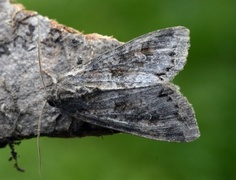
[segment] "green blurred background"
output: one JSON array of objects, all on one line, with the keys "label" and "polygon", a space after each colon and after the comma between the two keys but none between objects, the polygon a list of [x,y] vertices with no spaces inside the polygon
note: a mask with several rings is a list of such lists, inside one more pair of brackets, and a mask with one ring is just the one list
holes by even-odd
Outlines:
[{"label": "green blurred background", "polygon": [[49,0],[45,1],[39,0],[17,0],[29,10],[33,10],[83,32],[88,33],[96,32],[105,35],[112,35],[119,40],[124,42],[143,34],[154,30],[172,26],[181,25],[188,27],[191,32],[191,46],[187,64],[184,70],[175,78],[174,82],[181,87],[181,91],[193,105],[201,132],[201,137],[195,142],[182,144],[153,141],[125,134],[101,137],[90,137],[79,139],[58,139],[42,138],[41,150],[42,154],[42,177],[40,178],[38,172],[38,165],[36,139],[22,141],[21,145],[16,147],[20,156],[18,164],[26,169],[25,173],[17,172],[13,167],[13,163],[7,161],[10,153],[9,148],[0,149],[0,179],[16,180],[35,179],[42,179],[73,180],[77,179],[116,180],[124,179],[131,180],[150,180],[154,179],[167,180],[209,180],[236,179],[235,169],[236,165],[236,145],[235,141],[236,125],[235,113],[236,95],[235,73],[236,61],[236,0],[181,0],[177,1],[169,0],[162,1],[154,0],[118,0]]}]

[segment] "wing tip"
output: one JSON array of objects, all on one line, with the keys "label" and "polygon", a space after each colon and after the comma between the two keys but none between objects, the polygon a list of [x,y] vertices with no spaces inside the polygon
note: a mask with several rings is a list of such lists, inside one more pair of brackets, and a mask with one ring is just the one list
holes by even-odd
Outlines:
[{"label": "wing tip", "polygon": [[191,142],[197,140],[200,136],[200,132],[198,128],[194,128],[196,129],[191,129],[189,133],[189,135],[186,135],[184,141],[185,142]]},{"label": "wing tip", "polygon": [[171,28],[173,29],[173,30],[187,36],[189,36],[190,32],[190,30],[184,26],[176,26]]},{"label": "wing tip", "polygon": [[169,31],[173,32],[174,35],[179,35],[189,37],[190,31],[187,27],[183,26],[172,26],[174,27],[169,27],[155,31],[159,33],[162,32],[169,32]]}]

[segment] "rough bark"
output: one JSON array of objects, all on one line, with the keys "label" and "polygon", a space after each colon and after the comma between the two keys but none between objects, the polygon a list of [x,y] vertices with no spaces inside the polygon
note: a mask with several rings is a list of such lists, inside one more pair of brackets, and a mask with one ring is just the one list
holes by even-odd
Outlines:
[{"label": "rough bark", "polygon": [[[91,34],[85,35],[71,28],[59,24],[55,21],[42,16],[34,12],[24,10],[23,6],[17,4],[13,5],[7,0],[0,0],[0,147],[3,147],[11,142],[28,138],[33,138],[37,136],[37,122],[42,109],[42,104],[46,99],[47,93],[43,87],[40,76],[38,61],[38,35],[40,36],[41,64],[43,71],[43,76],[47,89],[50,89],[61,75],[69,71],[79,64],[83,61],[88,61],[102,53],[121,44],[120,42],[113,38],[96,34]],[[41,132],[41,136],[56,137],[73,137],[98,136],[117,133],[117,131],[103,128],[83,122],[60,113],[58,109],[46,104],[43,111]],[[40,34],[37,33],[40,28]]]}]

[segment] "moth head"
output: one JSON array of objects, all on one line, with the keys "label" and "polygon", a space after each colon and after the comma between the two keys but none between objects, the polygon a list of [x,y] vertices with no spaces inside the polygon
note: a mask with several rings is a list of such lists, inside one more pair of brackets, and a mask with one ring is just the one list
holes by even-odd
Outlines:
[{"label": "moth head", "polygon": [[73,92],[71,92],[70,89],[66,88],[66,87],[59,84],[55,84],[57,85],[51,89],[49,94],[47,98],[47,101],[50,106],[60,108],[61,105],[64,99],[66,99],[70,97],[75,93]]},{"label": "moth head", "polygon": [[72,116],[78,111],[84,110],[88,109],[87,101],[86,100],[88,96],[93,95],[93,93],[100,91],[95,88],[79,87],[78,86],[73,88],[72,89],[64,86],[57,86],[56,88],[52,90],[50,95],[48,96],[47,101],[50,106],[55,107],[60,109],[60,111],[64,112]]}]

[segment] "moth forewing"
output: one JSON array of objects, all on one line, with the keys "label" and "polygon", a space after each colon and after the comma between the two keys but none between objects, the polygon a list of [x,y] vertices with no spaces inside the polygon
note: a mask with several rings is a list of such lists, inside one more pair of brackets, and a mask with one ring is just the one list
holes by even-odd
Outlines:
[{"label": "moth forewing", "polygon": [[96,87],[102,89],[120,89],[144,87],[160,83],[167,82],[173,79],[178,72],[183,69],[184,65],[185,65],[189,47],[189,31],[186,27],[179,26],[156,31],[146,34],[128,42],[95,58],[83,65],[83,68],[73,72],[72,76],[70,71],[62,80],[62,83],[81,84],[88,87]]}]

